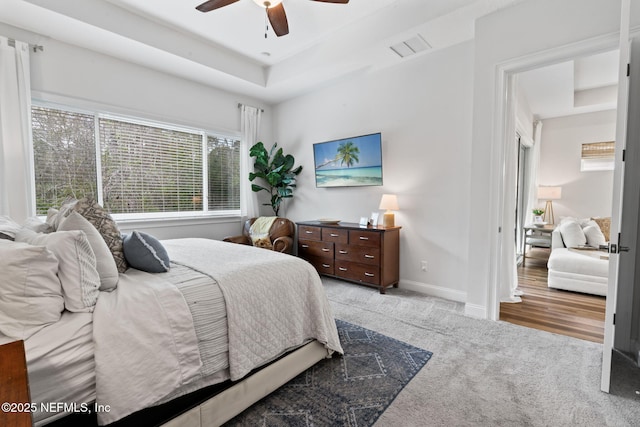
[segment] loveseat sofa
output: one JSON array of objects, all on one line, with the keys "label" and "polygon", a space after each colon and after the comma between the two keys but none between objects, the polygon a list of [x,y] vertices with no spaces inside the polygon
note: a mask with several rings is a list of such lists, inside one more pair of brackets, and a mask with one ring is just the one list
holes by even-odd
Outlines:
[{"label": "loveseat sofa", "polygon": [[[552,233],[552,248],[548,263],[548,287],[596,295],[606,296],[607,292],[609,264],[607,254],[596,250],[584,250],[586,245],[586,237],[584,243],[576,244],[574,240],[568,237],[569,232],[575,232],[579,234],[578,228],[561,223]],[[581,230],[585,230],[589,226],[593,226],[593,221],[586,221],[578,224]],[[565,237],[563,240],[563,232],[565,232]],[[567,246],[575,248],[570,250]],[[566,244],[565,240],[570,242]]]}]

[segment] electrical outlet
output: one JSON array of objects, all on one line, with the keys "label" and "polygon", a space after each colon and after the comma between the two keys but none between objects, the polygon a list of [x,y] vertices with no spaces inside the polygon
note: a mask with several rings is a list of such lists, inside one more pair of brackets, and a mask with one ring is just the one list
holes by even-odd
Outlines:
[{"label": "electrical outlet", "polygon": [[421,269],[423,272],[427,272],[428,268],[427,261],[421,261]]}]

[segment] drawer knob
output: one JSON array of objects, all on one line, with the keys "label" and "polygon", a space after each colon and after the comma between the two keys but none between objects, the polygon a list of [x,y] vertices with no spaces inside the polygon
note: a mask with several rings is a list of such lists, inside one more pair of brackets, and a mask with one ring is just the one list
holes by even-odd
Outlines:
[{"label": "drawer knob", "polygon": [[340,250],[339,253],[342,254],[348,254],[348,251],[344,250]]},{"label": "drawer knob", "polygon": [[305,233],[308,234],[313,234],[313,231],[306,230]]},{"label": "drawer knob", "polygon": [[376,257],[373,255],[365,254],[364,257],[369,259],[373,259]]},{"label": "drawer knob", "polygon": [[325,268],[330,268],[330,265],[326,264],[322,264],[322,267]]},{"label": "drawer knob", "polygon": [[330,252],[330,249],[326,248],[322,248],[322,251],[325,252]]},{"label": "drawer knob", "polygon": [[330,236],[333,237],[339,237],[339,234],[331,233]]},{"label": "drawer knob", "polygon": [[369,240],[369,239],[368,237],[360,236],[359,235],[359,239],[362,240]]},{"label": "drawer knob", "polygon": [[309,246],[309,245],[304,244],[300,246],[305,249],[310,247]]},{"label": "drawer knob", "polygon": [[342,271],[347,271],[347,268],[341,267],[339,267],[339,270]]},{"label": "drawer knob", "polygon": [[375,274],[366,272],[365,273],[364,272],[365,276],[370,277],[375,277]]}]

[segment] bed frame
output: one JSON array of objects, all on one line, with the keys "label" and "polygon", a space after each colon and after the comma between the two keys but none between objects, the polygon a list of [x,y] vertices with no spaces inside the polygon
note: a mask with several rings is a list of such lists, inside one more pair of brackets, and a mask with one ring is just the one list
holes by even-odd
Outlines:
[{"label": "bed frame", "polygon": [[280,387],[321,360],[328,357],[327,348],[315,340],[281,358],[262,369],[257,371],[246,378],[185,412],[163,425],[163,427],[192,427],[219,426],[236,416],[255,403]]}]

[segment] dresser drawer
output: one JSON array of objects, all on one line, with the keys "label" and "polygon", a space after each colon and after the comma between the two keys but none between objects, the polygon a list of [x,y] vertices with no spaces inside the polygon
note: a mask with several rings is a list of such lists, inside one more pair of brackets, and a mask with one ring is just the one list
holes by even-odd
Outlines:
[{"label": "dresser drawer", "polygon": [[348,243],[349,235],[349,231],[345,229],[341,229],[323,228],[322,231],[322,241],[326,241],[338,243],[344,243],[344,244]]},{"label": "dresser drawer", "polygon": [[371,265],[335,260],[335,275],[347,279],[366,283],[376,285],[380,285],[379,266]]},{"label": "dresser drawer", "polygon": [[298,245],[298,254],[305,259],[311,257],[324,257],[333,259],[334,255],[334,243],[330,242],[325,242],[309,240],[299,240]]},{"label": "dresser drawer", "polygon": [[321,241],[321,228],[312,226],[304,226],[300,225],[298,229],[298,239],[314,240]]},{"label": "dresser drawer", "polygon": [[340,244],[335,244],[335,259],[339,260],[356,262],[360,263],[378,265],[380,262],[380,248],[371,246],[360,246]]},{"label": "dresser drawer", "polygon": [[334,275],[334,261],[332,258],[328,258],[311,256],[307,258],[307,261],[311,263],[318,272],[320,274],[330,275]]},{"label": "dresser drawer", "polygon": [[363,230],[349,230],[349,244],[352,245],[380,247],[380,233],[376,232],[369,231]]}]

